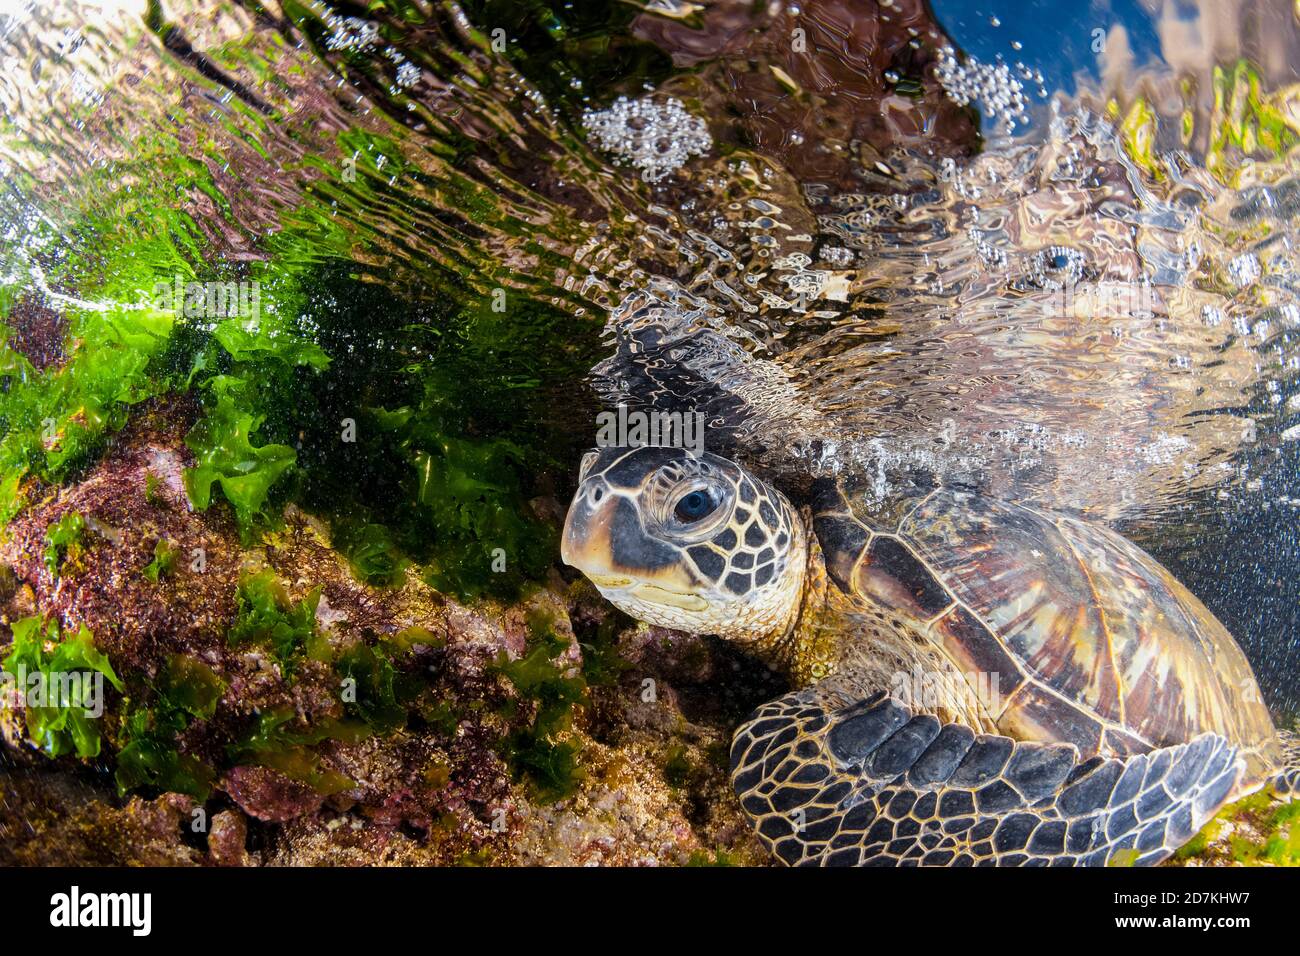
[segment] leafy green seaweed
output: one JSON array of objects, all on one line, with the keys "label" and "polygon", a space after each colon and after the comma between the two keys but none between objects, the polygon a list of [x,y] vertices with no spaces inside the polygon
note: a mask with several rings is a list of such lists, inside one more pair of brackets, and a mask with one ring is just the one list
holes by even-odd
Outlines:
[{"label": "leafy green seaweed", "polygon": [[115,779],[120,793],[143,787],[183,793],[204,801],[209,796],[216,773],[203,760],[177,750],[177,736],[195,720],[207,720],[213,716],[225,686],[218,676],[202,662],[183,655],[172,655],[155,685],[155,699],[149,707],[137,705],[129,707],[123,720],[122,745],[117,756]]},{"label": "leafy green seaweed", "polygon": [[157,584],[162,577],[172,575],[177,565],[180,553],[180,549],[172,544],[164,538],[159,538],[155,546],[152,559],[142,572],[145,577],[153,583]]},{"label": "leafy green seaweed", "polygon": [[[123,308],[94,312],[69,311],[74,315],[66,336],[70,353],[62,364],[38,371],[14,344],[12,330],[0,325],[0,520],[8,522],[23,508],[25,481],[30,475],[50,483],[65,480],[101,451],[107,436],[125,425],[128,408],[167,390],[169,383],[154,366],[170,335],[171,317],[150,310]],[[0,302],[0,320],[7,316],[7,307]]]},{"label": "leafy green seaweed", "polygon": [[331,739],[356,742],[370,735],[372,729],[360,721],[348,720],[325,720],[308,727],[295,729],[296,714],[290,706],[262,712],[247,734],[228,747],[228,755],[238,764],[265,766],[306,784],[326,796],[340,792],[355,785],[351,780],[336,772],[323,767],[314,746]]},{"label": "leafy green seaweed", "polygon": [[[88,700],[87,680],[98,674],[121,693],[123,687],[106,656],[96,649],[90,632],[83,624],[73,636],[63,633],[57,620],[36,615],[20,619],[13,624],[10,651],[0,663],[4,672],[28,698],[24,713],[27,734],[32,741],[52,758],[72,753],[82,758],[96,757],[100,754],[101,738],[94,711],[102,711],[103,701]],[[31,694],[38,686],[42,695],[34,700]]]},{"label": "leafy green seaweed", "polygon": [[296,453],[291,447],[275,444],[253,445],[249,437],[262,425],[264,418],[238,408],[230,396],[223,395],[205,417],[197,423],[186,438],[186,445],[195,453],[198,465],[184,472],[185,487],[195,510],[206,510],[212,502],[212,486],[216,484],[233,507],[242,530],[250,529],[267,517],[264,510],[271,488],[296,462]]},{"label": "leafy green seaweed", "polygon": [[287,675],[291,674],[297,663],[306,658],[328,660],[328,645],[318,631],[315,617],[320,598],[320,589],[316,588],[300,601],[293,602],[272,571],[263,571],[245,577],[238,586],[236,619],[227,635],[231,647],[253,643],[268,646]]},{"label": "leafy green seaweed", "polygon": [[161,479],[151,471],[147,471],[145,477],[144,496],[147,504],[156,507],[163,503],[163,499],[161,491],[162,485]]},{"label": "leafy green seaweed", "polygon": [[86,526],[85,518],[80,513],[70,512],[48,527],[45,538],[46,546],[43,556],[43,562],[48,572],[55,578],[59,577],[65,560],[71,559],[75,560],[79,555]]},{"label": "leafy green seaweed", "polygon": [[376,733],[386,734],[406,726],[408,711],[419,695],[423,682],[399,670],[394,662],[401,652],[400,645],[382,641],[372,647],[362,642],[358,642],[340,652],[335,663],[336,671],[348,684],[344,700],[347,712],[361,720]]},{"label": "leafy green seaweed", "polygon": [[358,580],[375,587],[400,587],[404,582],[409,561],[396,545],[392,532],[384,525],[359,519],[354,516],[339,516],[332,526],[332,545],[348,559],[354,574]]},{"label": "leafy green seaweed", "polygon": [[621,612],[616,611],[600,618],[598,622],[577,633],[582,655],[583,675],[589,687],[614,686],[622,674],[633,666],[618,650],[618,635],[632,620]]},{"label": "leafy green seaweed", "polygon": [[[600,324],[575,320],[538,280],[539,295],[511,287],[504,311],[494,305],[502,281],[497,260],[482,255],[455,266],[429,261],[411,288],[395,289],[391,275],[363,264],[355,245],[372,241],[347,229],[328,209],[384,201],[394,169],[427,179],[427,173],[404,163],[401,135],[349,130],[338,135],[341,154],[382,155],[391,161],[382,176],[367,174],[354,183],[326,176],[316,185],[327,205],[309,202],[281,211],[278,229],[246,236],[262,256],[231,264],[207,261],[207,231],[195,223],[188,198],[198,197],[235,232],[242,229],[215,178],[207,150],[162,130],[140,136],[131,156],[93,174],[56,236],[64,255],[43,266],[48,281],[83,298],[65,307],[64,359],[40,370],[33,366],[15,329],[0,328],[0,524],[17,515],[37,483],[65,482],[93,460],[140,402],[180,392],[200,396],[203,411],[185,439],[197,462],[183,475],[192,506],[201,510],[228,503],[247,543],[278,522],[283,504],[292,501],[331,521],[336,542],[360,579],[377,586],[400,586],[413,564],[433,587],[466,600],[488,595],[509,600],[554,561],[554,529],[534,516],[529,501],[552,490],[581,440],[574,430],[550,424],[555,401],[592,403],[580,381],[600,351]],[[216,321],[161,301],[157,292],[193,282],[258,282],[259,313]],[[473,221],[518,233],[521,225],[492,189],[449,166],[438,185]],[[597,44],[601,23],[630,16],[615,4],[598,12],[563,12],[565,43]],[[554,59],[554,35],[530,29],[513,53]],[[551,262],[557,253],[523,235],[521,251]],[[7,249],[0,258],[17,273],[32,267],[19,249]],[[0,322],[11,316],[20,295],[0,293]],[[334,157],[308,155],[307,166],[333,169]],[[158,480],[146,478],[146,501],[158,501]],[[354,442],[340,438],[344,420],[360,431]],[[649,56],[652,46],[637,42],[625,52]]]},{"label": "leafy green seaweed", "polygon": [[577,743],[562,736],[570,727],[573,707],[585,702],[588,687],[582,676],[569,676],[570,667],[555,661],[567,648],[567,642],[555,632],[552,623],[544,614],[536,613],[529,619],[530,635],[525,655],[512,661],[503,653],[496,660],[494,667],[509,680],[521,697],[535,705],[534,715],[528,724],[509,733],[503,742],[505,756],[516,779],[526,780],[535,799],[547,803],[565,799],[575,792],[585,774],[579,764],[580,748]]}]

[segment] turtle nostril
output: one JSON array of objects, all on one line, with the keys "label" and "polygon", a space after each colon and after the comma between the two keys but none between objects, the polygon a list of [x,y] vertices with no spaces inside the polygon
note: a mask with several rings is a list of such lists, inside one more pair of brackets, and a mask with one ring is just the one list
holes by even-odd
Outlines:
[{"label": "turtle nostril", "polygon": [[597,485],[590,493],[590,498],[593,504],[599,504],[603,497],[603,489]]}]

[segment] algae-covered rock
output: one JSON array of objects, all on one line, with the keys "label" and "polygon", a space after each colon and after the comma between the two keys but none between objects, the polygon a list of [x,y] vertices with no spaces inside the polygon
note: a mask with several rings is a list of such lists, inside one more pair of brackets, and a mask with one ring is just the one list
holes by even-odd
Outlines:
[{"label": "algae-covered rock", "polygon": [[[49,754],[30,735],[21,697],[5,700],[0,855],[8,863],[201,864],[684,864],[694,859],[763,860],[726,782],[726,747],[734,722],[781,686],[778,679],[718,642],[640,626],[606,607],[587,584],[553,575],[514,602],[457,603],[408,573],[397,588],[361,584],[348,561],[332,548],[326,525],[291,506],[280,526],[247,545],[227,510],[192,511],[181,480],[192,459],[182,441],[194,409],[180,403],[155,405],[127,428],[81,480],[39,490],[0,544],[0,561],[11,570],[0,627],[0,656],[7,652],[15,622],[41,619],[56,643],[83,626],[123,687],[105,686],[103,715],[92,722],[103,748],[93,761]],[[48,529],[73,513],[84,519],[76,563],[43,560]],[[173,559],[158,563],[160,540]]]},{"label": "algae-covered rock", "polygon": [[1265,789],[1225,807],[1191,841],[1175,853],[1167,865],[1204,866],[1300,866],[1300,801],[1285,799]]}]

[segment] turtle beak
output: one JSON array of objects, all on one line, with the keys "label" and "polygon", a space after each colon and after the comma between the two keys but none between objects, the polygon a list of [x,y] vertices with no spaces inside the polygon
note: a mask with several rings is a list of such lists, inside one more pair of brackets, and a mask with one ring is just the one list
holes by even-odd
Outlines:
[{"label": "turtle beak", "polygon": [[561,556],[564,563],[579,569],[603,590],[620,590],[645,581],[672,581],[679,587],[689,587],[689,582],[676,581],[682,572],[680,558],[676,549],[646,532],[635,504],[625,496],[612,493],[601,480],[581,484],[569,509],[561,541]]},{"label": "turtle beak", "polygon": [[565,563],[578,569],[590,577],[616,577],[611,565],[611,530],[618,499],[614,496],[583,484],[579,488],[568,511],[561,539],[561,557]]}]

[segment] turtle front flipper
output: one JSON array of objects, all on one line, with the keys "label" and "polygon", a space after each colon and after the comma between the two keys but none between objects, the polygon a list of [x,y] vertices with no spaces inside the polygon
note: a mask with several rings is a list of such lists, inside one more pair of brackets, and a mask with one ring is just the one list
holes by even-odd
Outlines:
[{"label": "turtle front flipper", "polygon": [[792,865],[1078,866],[1158,863],[1191,838],[1227,798],[1244,767],[1237,750],[1218,734],[1205,733],[1186,743],[1120,759],[1095,757],[1081,762],[1076,746],[987,735],[913,711],[884,693],[840,707],[824,684],[790,693],[759,708],[734,736],[731,754],[732,784],[764,843],[783,861]]}]

